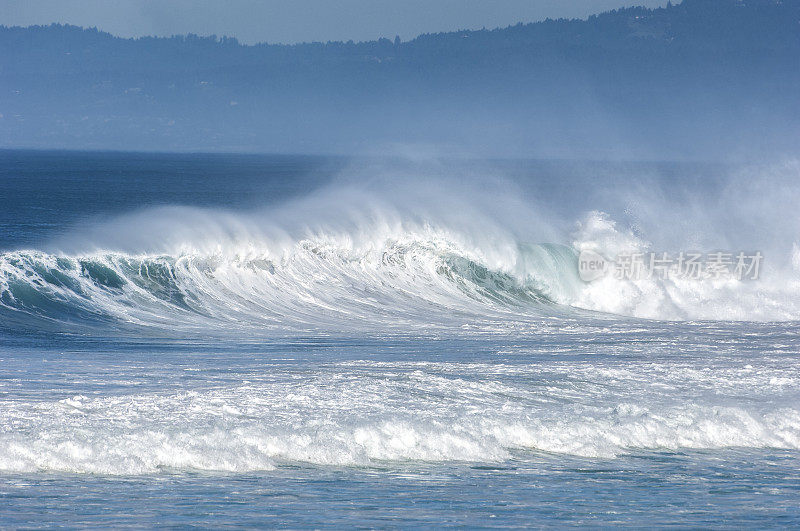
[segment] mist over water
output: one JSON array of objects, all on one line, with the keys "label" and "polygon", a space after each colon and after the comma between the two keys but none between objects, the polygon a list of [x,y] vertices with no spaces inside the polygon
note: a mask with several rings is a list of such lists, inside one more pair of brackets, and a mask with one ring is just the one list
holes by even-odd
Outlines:
[{"label": "mist over water", "polygon": [[[564,180],[516,181],[510,169],[484,163],[473,165],[427,160],[390,159],[355,163],[341,171],[331,182],[303,196],[270,205],[237,210],[183,206],[148,208],[77,226],[45,246],[49,251],[19,250],[2,254],[2,306],[4,314],[20,319],[20,314],[66,322],[99,320],[149,327],[190,330],[212,328],[282,332],[380,329],[413,330],[433,324],[450,330],[471,323],[490,328],[553,314],[574,316],[584,309],[614,316],[677,320],[792,320],[798,318],[797,219],[792,214],[797,195],[798,164],[728,169],[725,176],[666,182],[657,176],[638,173],[608,177],[584,173]],[[760,279],[617,278],[612,274],[588,283],[578,277],[577,256],[586,249],[611,258],[620,253],[700,251],[761,252],[765,257]]]}]

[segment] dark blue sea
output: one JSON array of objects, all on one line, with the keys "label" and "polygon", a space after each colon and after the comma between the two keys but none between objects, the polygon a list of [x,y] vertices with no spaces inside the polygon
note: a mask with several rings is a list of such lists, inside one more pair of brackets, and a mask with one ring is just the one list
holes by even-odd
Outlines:
[{"label": "dark blue sea", "polygon": [[[388,158],[0,151],[0,527],[20,528],[101,526],[468,527],[590,526],[800,527],[800,238],[798,163],[790,161],[734,166],[709,163],[457,160],[407,155]],[[669,268],[620,272],[621,256],[676,257],[702,253],[704,274],[690,275],[676,259]],[[586,252],[609,259],[609,269],[596,279],[581,277],[578,264]],[[738,254],[763,257],[758,274],[735,275]],[[730,276],[708,265],[717,252],[730,257]]]}]

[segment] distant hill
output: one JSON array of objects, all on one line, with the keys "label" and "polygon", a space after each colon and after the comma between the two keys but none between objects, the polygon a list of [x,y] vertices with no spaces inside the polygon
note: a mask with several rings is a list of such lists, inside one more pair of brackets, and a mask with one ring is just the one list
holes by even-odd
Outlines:
[{"label": "distant hill", "polygon": [[797,155],[800,128],[800,0],[687,0],[661,9],[627,8],[593,16],[586,20],[550,20],[498,29],[421,35],[412,41],[389,40],[245,46],[230,38],[188,36],[123,39],[95,30],[62,25],[0,28],[0,146],[121,149],[269,151],[367,153],[394,144],[435,146],[446,150],[492,156],[667,158],[740,158]]}]

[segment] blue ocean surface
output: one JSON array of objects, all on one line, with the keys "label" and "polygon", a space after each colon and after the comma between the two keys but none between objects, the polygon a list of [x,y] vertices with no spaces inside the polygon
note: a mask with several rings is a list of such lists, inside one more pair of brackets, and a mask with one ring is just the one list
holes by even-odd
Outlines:
[{"label": "blue ocean surface", "polygon": [[[589,526],[788,527],[800,526],[800,303],[796,163],[738,167],[709,164],[440,160],[425,158],[358,159],[282,156],[1,151],[0,161],[0,527],[159,526],[413,527],[418,526]],[[581,280],[577,256],[586,249],[608,256],[621,251],[677,253],[687,251],[763,253],[763,266],[758,279],[636,277]]]}]

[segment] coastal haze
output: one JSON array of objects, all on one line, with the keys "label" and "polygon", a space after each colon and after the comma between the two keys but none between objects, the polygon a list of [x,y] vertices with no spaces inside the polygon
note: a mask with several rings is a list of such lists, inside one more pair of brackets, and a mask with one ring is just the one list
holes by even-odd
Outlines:
[{"label": "coastal haze", "polygon": [[[481,0],[407,0],[400,2],[388,0],[296,0],[289,2],[278,0],[171,0],[167,2],[156,0],[5,0],[0,7],[0,23],[9,26],[47,25],[54,22],[85,27],[95,27],[119,37],[169,36],[187,34],[231,36],[246,44],[270,43],[275,44],[295,44],[304,42],[363,41],[399,36],[405,41],[424,33],[500,27],[552,18],[582,18],[623,6],[621,0],[495,0],[488,2]],[[668,0],[641,0],[634,5],[649,7],[664,7]]]},{"label": "coastal haze", "polygon": [[0,142],[7,147],[55,147],[77,149],[282,152],[360,154],[425,151],[452,155],[665,160],[759,160],[790,155],[795,146],[800,117],[797,20],[800,16],[798,2],[689,0],[662,8],[627,8],[579,20],[552,20],[497,29],[427,34],[409,40],[395,39],[279,45],[243,45],[233,38],[186,36],[127,40],[93,29],[64,26],[0,28],[0,92]]}]

